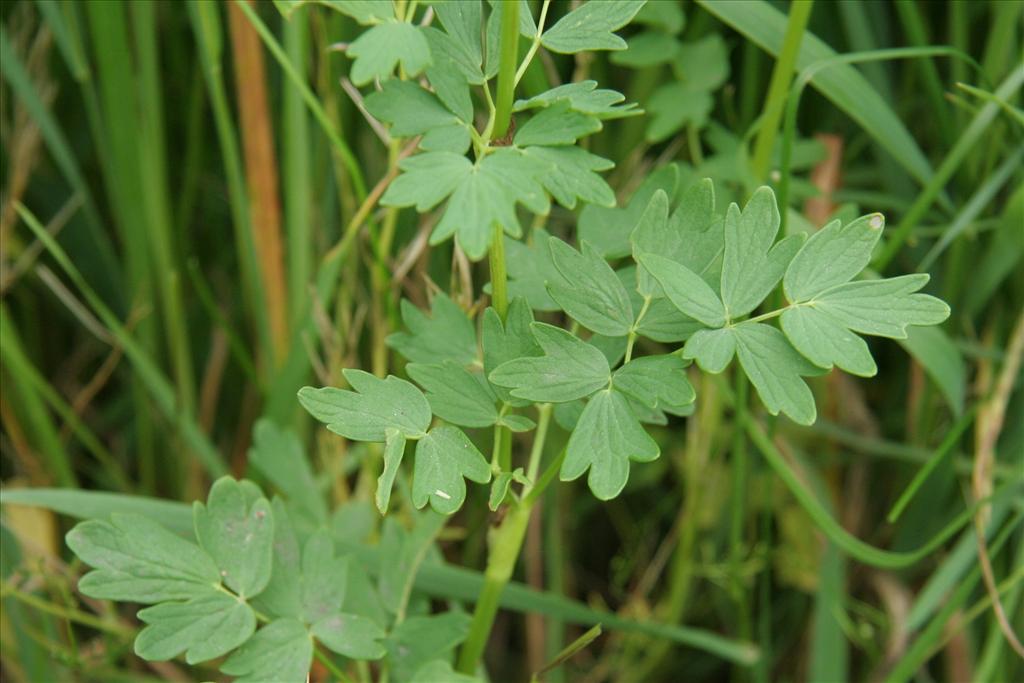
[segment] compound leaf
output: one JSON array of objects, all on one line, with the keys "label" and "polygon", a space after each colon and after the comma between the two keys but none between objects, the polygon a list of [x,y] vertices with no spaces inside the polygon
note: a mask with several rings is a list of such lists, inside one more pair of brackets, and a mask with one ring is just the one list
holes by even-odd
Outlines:
[{"label": "compound leaf", "polygon": [[351,17],[363,25],[372,25],[388,20],[394,19],[394,5],[392,0],[326,0],[325,4]]},{"label": "compound leaf", "polygon": [[[632,252],[630,236],[640,220],[655,192],[661,188],[670,199],[675,196],[679,182],[679,168],[673,164],[664,167],[650,174],[633,194],[625,207],[613,208],[591,205],[585,206],[580,214],[578,224],[580,242],[589,242],[606,258],[617,258],[629,256]],[[661,249],[655,249],[658,254]]]},{"label": "compound leaf", "polygon": [[601,120],[570,108],[570,103],[564,101],[543,109],[518,128],[514,137],[515,144],[521,147],[533,145],[573,145],[578,138],[600,131],[602,127]]},{"label": "compound leaf", "polygon": [[373,92],[365,98],[365,105],[370,114],[381,121],[391,124],[390,133],[396,137],[424,136],[420,143],[420,147],[427,150],[447,151],[462,155],[469,148],[470,136],[466,123],[453,113],[434,95],[413,82],[392,79],[385,82],[380,91]]},{"label": "compound leaf", "polygon": [[683,350],[683,357],[687,359],[694,359],[702,370],[715,374],[721,373],[733,359],[736,349],[736,340],[730,328],[709,330],[700,330],[694,333],[687,341]]},{"label": "compound leaf", "polygon": [[255,608],[261,612],[277,617],[300,618],[302,614],[301,573],[301,550],[297,536],[284,502],[279,498],[275,498],[272,502],[274,521],[273,563],[270,582],[253,602]]},{"label": "compound leaf", "polygon": [[421,666],[411,680],[411,683],[483,683],[482,679],[457,672],[452,667],[448,661],[442,660],[433,660]]},{"label": "compound leaf", "polygon": [[473,170],[473,163],[463,155],[447,151],[435,151],[410,156],[400,161],[399,166],[404,172],[392,181],[379,202],[385,206],[415,206],[420,213],[428,211],[449,196],[458,187],[464,183]]},{"label": "compound leaf", "polygon": [[247,480],[237,481],[228,475],[217,480],[211,487],[206,504],[196,501],[193,506],[193,512],[196,537],[200,545],[213,559],[225,584],[244,599],[259,594],[267,585],[271,577],[274,530],[271,506],[256,485]]},{"label": "compound leaf", "polygon": [[884,226],[884,218],[879,214],[871,214],[857,219],[844,226],[836,219],[810,237],[793,258],[786,271],[783,284],[787,298],[795,303],[808,301],[827,290],[850,281],[869,264],[873,249],[880,239]]},{"label": "compound leaf", "polygon": [[610,500],[620,494],[628,479],[630,466],[628,461],[648,462],[657,458],[660,452],[657,444],[644,430],[623,394],[610,388],[597,393],[588,401],[570,438],[560,473],[561,480],[568,481],[576,479],[589,469],[588,484],[597,499]]},{"label": "compound leaf", "polygon": [[827,313],[855,332],[898,339],[907,338],[907,325],[933,325],[943,322],[950,314],[949,306],[937,298],[917,292],[929,281],[929,274],[912,274],[888,279],[852,282],[834,288],[816,297],[811,305]]},{"label": "compound leaf", "polygon": [[347,53],[354,60],[350,74],[352,82],[357,85],[364,85],[376,79],[383,81],[390,77],[400,62],[408,76],[417,76],[431,63],[431,52],[426,38],[419,27],[405,22],[390,20],[378,24],[363,33],[348,46]]},{"label": "compound leaf", "polygon": [[382,379],[360,370],[346,369],[342,373],[356,391],[343,390],[331,387],[317,389],[307,386],[299,391],[299,401],[313,417],[325,423],[328,429],[351,440],[385,442],[388,429],[395,430],[407,438],[420,439],[429,427],[432,415],[429,404],[421,391],[408,381],[392,376]]},{"label": "compound leaf", "polygon": [[597,81],[587,80],[561,85],[525,100],[517,100],[513,106],[513,111],[518,112],[530,109],[548,107],[560,102],[567,101],[571,109],[604,120],[627,117],[642,114],[642,110],[638,109],[636,103],[622,104],[626,97],[617,91],[606,89],[597,89]]},{"label": "compound leaf", "polygon": [[406,366],[406,371],[425,391],[433,413],[445,420],[454,424],[466,427],[489,427],[499,420],[499,414],[496,405],[497,398],[486,379],[480,374],[471,372],[461,365],[449,360],[441,364],[431,364],[411,363]]},{"label": "compound leaf", "polygon": [[658,409],[674,412],[680,411],[695,401],[695,392],[686,375],[686,364],[678,355],[657,355],[637,358],[631,360],[616,371],[613,377],[613,385],[615,389],[629,395],[651,409]]},{"label": "compound leaf", "polygon": [[811,364],[793,348],[781,331],[768,325],[747,322],[728,329],[735,339],[736,351],[743,370],[757,391],[762,402],[771,414],[776,415],[781,411],[800,424],[808,425],[813,424],[816,418],[816,409],[813,395],[801,376],[821,374],[822,369]]},{"label": "compound leaf", "polygon": [[303,620],[308,623],[314,623],[339,611],[344,600],[348,567],[348,559],[335,557],[333,541],[327,529],[320,529],[306,540],[302,555],[302,589],[301,593]]},{"label": "compound leaf", "polygon": [[[489,377],[491,372],[503,363],[519,358],[525,357],[540,356],[542,352],[534,337],[531,327],[533,315],[529,305],[524,297],[518,296],[511,300],[504,324],[494,308],[485,309],[481,331],[485,377]],[[509,389],[491,382],[491,387],[501,400],[517,405],[526,405],[527,401],[514,399]]]},{"label": "compound leaf", "polygon": [[273,621],[260,629],[228,658],[219,669],[224,673],[237,677],[234,683],[263,683],[270,681],[281,683],[306,683],[313,658],[313,642],[305,625],[292,617]]},{"label": "compound leaf", "polygon": [[588,50],[621,50],[627,47],[626,42],[612,32],[627,24],[634,17],[647,0],[603,0],[599,2],[587,2],[563,17],[542,35],[541,43],[549,50],[561,53],[575,53]]},{"label": "compound leaf", "polygon": [[248,454],[249,463],[261,473],[285,495],[292,506],[303,513],[313,523],[324,523],[328,517],[328,511],[323,498],[319,493],[310,465],[298,436],[291,430],[282,429],[269,419],[259,419],[253,430],[253,445]]},{"label": "compound leaf", "polygon": [[450,359],[461,365],[471,365],[477,360],[477,340],[473,324],[464,311],[444,293],[439,292],[431,303],[431,312],[429,317],[409,301],[402,299],[401,306],[403,323],[408,331],[395,333],[386,338],[387,343],[409,361],[417,363],[434,363]]},{"label": "compound leaf", "polygon": [[608,384],[610,377],[610,368],[607,360],[600,350],[584,342],[565,330],[543,323],[535,322],[531,326],[535,339],[546,355],[538,357],[524,357],[511,360],[500,365],[488,376],[492,383],[512,389],[512,396],[538,402],[566,402],[587,396]]},{"label": "compound leaf", "polygon": [[426,616],[410,616],[392,631],[385,642],[389,655],[388,660],[392,667],[393,674],[397,680],[409,680],[420,667],[429,662],[443,658],[464,640],[469,633],[471,618],[468,614],[456,612]]},{"label": "compound leaf", "polygon": [[335,614],[316,622],[311,629],[313,635],[329,649],[350,659],[369,660],[379,659],[385,655],[386,651],[380,641],[386,636],[385,632],[372,620],[362,616],[351,614]]},{"label": "compound leaf", "polygon": [[846,371],[859,376],[869,377],[876,374],[877,368],[866,343],[835,318],[817,307],[809,305],[790,308],[783,313],[780,320],[783,331],[796,350],[816,365],[825,368],[837,366]]},{"label": "compound leaf", "polygon": [[416,444],[414,478],[412,496],[415,507],[422,508],[429,501],[434,510],[442,514],[451,514],[458,510],[464,502],[466,491],[464,477],[479,483],[489,483],[491,475],[490,467],[477,448],[459,428],[447,425],[441,425],[433,429]]},{"label": "compound leaf", "polygon": [[657,280],[666,296],[680,311],[710,327],[722,327],[726,322],[726,312],[722,302],[711,287],[698,275],[686,267],[668,258],[648,253],[639,256],[639,261],[643,268]]},{"label": "compound leaf", "polygon": [[772,246],[779,229],[780,217],[774,194],[769,187],[761,187],[754,194],[741,212],[736,205],[730,205],[725,222],[725,246],[721,282],[721,293],[728,317],[734,320],[754,310],[779,282],[802,243],[803,235],[793,235]]},{"label": "compound leaf", "polygon": [[537,177],[539,181],[558,203],[570,209],[575,209],[578,199],[598,206],[611,207],[615,206],[615,195],[604,179],[595,172],[607,170],[614,166],[613,162],[590,153],[580,147],[572,146],[551,147],[533,146],[520,150],[523,155],[536,159],[548,169]]},{"label": "compound leaf", "polygon": [[210,587],[219,585],[221,579],[216,564],[202,549],[168,530],[148,517],[135,514],[113,514],[110,521],[90,520],[76,525],[66,536],[67,544],[77,556],[95,569],[80,579],[79,588],[82,593],[94,598],[146,603],[185,599],[207,593]]},{"label": "compound leaf", "polygon": [[166,661],[184,652],[188,663],[193,664],[222,656],[244,643],[255,632],[256,618],[251,606],[234,596],[211,588],[208,594],[182,602],[168,602],[141,610],[138,614],[139,619],[148,624],[137,636],[134,646],[137,655],[150,661]]},{"label": "compound leaf", "polygon": [[540,227],[533,230],[532,245],[505,237],[505,246],[508,275],[509,296],[522,297],[528,302],[528,308],[544,311],[560,311],[558,304],[552,299],[547,290],[547,283],[568,284],[553,263],[549,246],[549,234]]},{"label": "compound leaf", "polygon": [[597,333],[614,337],[628,334],[634,321],[634,315],[629,296],[615,272],[598,252],[585,241],[582,246],[582,254],[558,238],[552,237],[549,242],[553,262],[568,284],[549,283],[548,290],[553,299],[573,318],[589,329]]}]

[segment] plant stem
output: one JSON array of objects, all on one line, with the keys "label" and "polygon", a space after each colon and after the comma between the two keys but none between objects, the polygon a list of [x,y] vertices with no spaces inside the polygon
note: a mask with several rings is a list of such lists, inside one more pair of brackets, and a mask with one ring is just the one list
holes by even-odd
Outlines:
[{"label": "plant stem", "polygon": [[491,137],[495,139],[503,138],[508,132],[511,120],[511,111],[516,80],[515,75],[519,36],[519,2],[502,2],[501,8],[500,52],[495,121]]},{"label": "plant stem", "polygon": [[489,252],[489,265],[491,277],[491,298],[492,304],[504,324],[506,318],[508,306],[507,271],[506,266],[504,244],[504,235],[502,226],[496,223],[493,229],[492,241]]},{"label": "plant stem", "polygon": [[537,26],[537,31],[532,41],[529,49],[527,53],[515,74],[514,85],[518,85],[539,48],[546,21],[547,14],[551,0],[544,0],[542,6]]},{"label": "plant stem", "polygon": [[789,87],[789,83],[795,67],[800,45],[813,5],[813,0],[796,0],[792,3],[782,49],[774,67],[755,145],[752,164],[755,178],[759,183],[767,177],[772,153]]}]

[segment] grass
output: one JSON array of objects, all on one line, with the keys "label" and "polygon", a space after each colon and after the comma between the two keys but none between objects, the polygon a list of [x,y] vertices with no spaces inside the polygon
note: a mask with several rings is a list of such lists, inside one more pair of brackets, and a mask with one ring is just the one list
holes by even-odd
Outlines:
[{"label": "grass", "polygon": [[[661,459],[636,472],[623,497],[600,505],[581,484],[537,489],[515,530],[525,558],[486,569],[484,500],[470,500],[438,538],[443,564],[425,561],[411,590],[467,607],[488,580],[504,586],[477,615],[496,625],[491,640],[473,639],[465,669],[482,653],[490,669],[523,681],[599,622],[604,632],[542,681],[807,680],[1019,680],[1024,667],[1005,631],[1024,632],[1024,532],[1020,503],[1024,461],[1024,398],[1013,335],[1024,310],[1022,6],[1008,2],[777,3],[699,0],[683,3],[682,41],[721,36],[729,47],[731,77],[715,92],[709,117],[654,145],[642,141],[646,118],[607,122],[591,147],[619,165],[608,177],[623,206],[647,171],[673,161],[694,177],[712,176],[726,200],[744,200],[759,178],[768,180],[788,207],[787,230],[820,228],[804,200],[816,194],[835,211],[884,212],[890,228],[872,266],[878,274],[930,273],[929,290],[949,300],[954,314],[943,327],[898,344],[873,343],[881,373],[866,380],[830,375],[813,381],[822,416],[811,430],[761,414],[741,377],[704,377],[697,414],[660,428]],[[384,339],[398,327],[398,296],[422,305],[440,288],[469,309],[487,305],[481,284],[491,281],[496,306],[506,297],[505,258],[470,265],[448,244],[425,248],[434,217],[377,205],[409,146],[380,138],[341,84],[351,63],[336,49],[359,33],[353,22],[319,5],[301,8],[286,22],[271,4],[17,1],[0,8],[2,191],[0,210],[0,475],[3,479],[1,673],[12,681],[207,679],[217,674],[172,662],[149,668],[131,653],[132,613],[81,599],[61,536],[73,519],[141,508],[188,532],[188,502],[221,473],[246,474],[252,426],[261,415],[296,428],[335,503],[372,499],[375,456],[324,437],[297,408],[295,391],[313,380],[339,385],[343,366],[402,374]],[[513,98],[563,80],[593,77],[644,106],[657,87],[680,76],[663,62],[633,69],[611,63],[606,52],[575,60],[524,40],[502,57],[492,137],[505,135]],[[543,483],[566,439],[556,413],[533,462]],[[531,448],[503,428],[476,440],[505,460]],[[839,138],[838,182],[821,180],[825,149],[810,138],[823,132]],[[573,241],[575,216],[558,211],[535,225]],[[365,680],[363,672],[330,659],[313,680]],[[509,16],[529,8],[554,26],[567,2],[503,6]],[[376,545],[353,548],[371,568],[382,561]],[[516,56],[538,51],[531,68],[516,74]]]}]

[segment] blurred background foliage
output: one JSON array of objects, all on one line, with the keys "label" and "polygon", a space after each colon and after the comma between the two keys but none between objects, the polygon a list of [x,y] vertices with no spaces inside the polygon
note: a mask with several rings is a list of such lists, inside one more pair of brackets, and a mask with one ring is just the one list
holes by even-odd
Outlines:
[{"label": "blurred background foliage", "polygon": [[[220,473],[244,474],[254,421],[265,415],[302,433],[323,484],[337,503],[373,498],[366,451],[314,430],[293,397],[303,383],[340,385],[342,367],[400,372],[383,339],[400,326],[399,298],[424,306],[441,289],[467,310],[485,303],[486,270],[445,245],[425,248],[433,216],[361,206],[390,179],[388,133],[363,113],[342,49],[360,30],[350,19],[314,4],[284,20],[271,2],[255,5],[266,35],[233,3],[20,0],[0,6],[2,197],[0,208],[0,415],[3,488],[73,487],[192,500]],[[758,136],[759,122],[784,113],[789,72],[772,93],[776,55],[785,54],[788,2],[653,1],[626,31],[628,51],[570,57],[544,53],[524,78],[521,95],[585,77],[626,93],[647,115],[610,122],[592,140],[592,151],[617,162],[608,177],[623,209],[556,210],[543,226],[552,233],[599,240],[610,226],[631,224],[657,186],[674,190],[701,176],[715,179],[719,205],[744,200],[761,180],[786,188],[787,230],[815,230],[831,217],[882,211],[890,227],[875,270],[888,274],[929,272],[930,289],[954,308],[944,328],[920,330],[904,342],[871,341],[881,372],[870,380],[834,373],[814,381],[821,417],[810,430],[775,422],[773,444],[847,531],[879,547],[918,549],[974,501],[1024,478],[1024,392],[1020,391],[1024,293],[1024,114],[1021,110],[1023,4],[1007,0],[940,2],[842,0],[814,5],[791,75],[836,53],[861,56],[818,71],[799,101],[794,135]],[[696,414],[660,430],[664,458],[635,472],[623,497],[601,505],[579,484],[553,487],[529,533],[520,580],[625,616],[701,626],[760,643],[765,655],[754,669],[734,668],[711,655],[612,630],[548,681],[813,680],[1009,681],[1024,678],[1024,667],[1006,633],[1023,629],[1024,530],[1020,497],[980,511],[973,526],[909,568],[879,571],[824,540],[813,520],[735,429],[728,381],[702,377]],[[182,663],[143,663],[130,653],[132,615],[78,596],[62,538],[69,521],[41,508],[3,506],[2,678],[13,681],[194,679]],[[491,668],[519,681],[579,633],[558,619],[503,614],[488,655]],[[443,547],[449,561],[480,568],[486,515],[466,511],[451,522]],[[886,515],[909,486],[913,496],[894,522]],[[571,4],[560,0],[550,10],[557,19]],[[28,229],[35,220],[52,242]]]}]

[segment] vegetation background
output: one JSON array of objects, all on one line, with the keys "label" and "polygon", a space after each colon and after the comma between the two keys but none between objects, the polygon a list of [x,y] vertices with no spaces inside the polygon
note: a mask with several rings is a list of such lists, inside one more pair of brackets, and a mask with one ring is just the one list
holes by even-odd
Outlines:
[{"label": "vegetation background", "polygon": [[[607,633],[546,680],[597,681],[1010,681],[1024,678],[1011,634],[1024,632],[1024,531],[1021,498],[979,509],[967,531],[938,544],[910,566],[882,570],[861,562],[870,548],[837,546],[819,532],[830,520],[875,546],[906,552],[924,546],[975,501],[1024,479],[1024,342],[1023,3],[1006,0],[967,2],[749,2],[655,0],[623,34],[630,50],[570,57],[545,53],[523,81],[525,94],[588,76],[622,92],[648,115],[610,122],[591,141],[593,151],[617,162],[607,178],[625,207],[650,172],[673,162],[685,177],[713,177],[721,204],[748,196],[760,168],[773,185],[788,183],[790,223],[815,229],[831,216],[884,212],[890,238],[875,268],[886,273],[929,272],[929,291],[950,302],[952,318],[903,342],[871,341],[881,371],[871,380],[834,373],[813,381],[821,416],[811,429],[778,420],[774,442],[793,474],[817,493],[818,509],[794,498],[732,421],[728,380],[701,377],[697,413],[659,429],[663,458],[635,471],[623,496],[602,505],[579,483],[551,488],[529,531],[518,580],[578,600],[603,616]],[[338,48],[358,33],[353,21],[322,6],[306,7],[285,22],[272,3],[254,4],[256,23],[234,2],[18,1],[0,6],[2,201],[0,205],[0,453],[4,495],[25,487],[76,488],[194,500],[224,471],[243,476],[254,422],[263,414],[298,429],[334,502],[372,499],[372,479],[358,475],[367,452],[315,429],[294,398],[302,384],[340,385],[342,367],[399,372],[384,338],[400,327],[399,299],[424,306],[439,288],[470,310],[488,273],[446,244],[425,248],[433,216],[363,204],[393,176],[393,151],[346,76],[351,63]],[[214,674],[177,663],[148,664],[131,655],[132,613],[80,597],[63,537],[70,520],[44,507],[4,504],[2,519],[2,679],[14,681],[192,680]],[[538,612],[502,612],[487,656],[491,669],[521,681],[582,632],[567,609],[548,606]],[[613,626],[614,615],[642,621],[699,626],[760,644],[763,656],[753,668]],[[478,491],[445,532],[442,548],[447,560],[476,570],[483,565],[484,491]],[[834,52],[860,56],[818,72],[798,103],[796,136],[757,136],[762,123],[780,129],[792,77]],[[553,213],[546,228],[571,240],[577,216]],[[810,13],[805,33],[787,33],[787,15]],[[330,262],[343,265],[335,287],[317,278]],[[54,238],[59,250],[36,238],[34,220]],[[784,152],[791,156],[790,176],[776,170]],[[573,4],[558,0],[550,10],[557,19]]]}]

